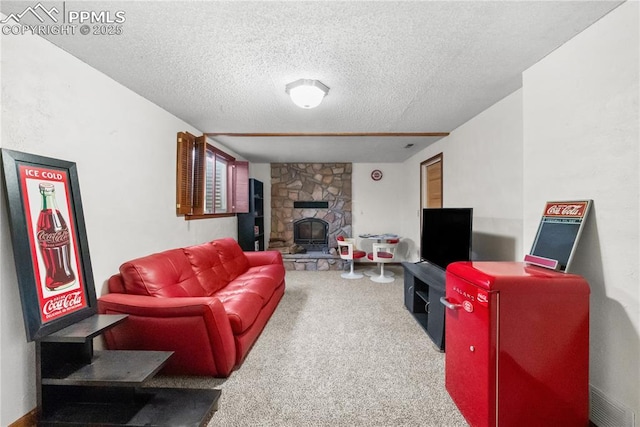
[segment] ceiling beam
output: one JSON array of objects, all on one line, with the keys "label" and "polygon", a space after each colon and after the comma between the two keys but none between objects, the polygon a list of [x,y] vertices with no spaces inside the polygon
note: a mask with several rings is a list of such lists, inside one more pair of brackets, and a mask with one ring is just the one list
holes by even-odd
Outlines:
[{"label": "ceiling beam", "polygon": [[222,136],[237,137],[444,137],[450,134],[447,132],[357,132],[335,133],[221,133],[208,132],[203,134],[210,137]]}]

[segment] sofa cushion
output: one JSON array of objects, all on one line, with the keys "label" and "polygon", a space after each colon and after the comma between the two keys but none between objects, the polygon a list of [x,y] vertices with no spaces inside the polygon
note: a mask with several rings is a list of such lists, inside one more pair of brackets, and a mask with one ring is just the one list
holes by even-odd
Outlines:
[{"label": "sofa cushion", "polygon": [[193,297],[206,296],[205,290],[201,285],[193,270],[189,261],[182,249],[173,249],[129,261],[121,265],[120,272],[127,293],[131,294],[161,297]]},{"label": "sofa cushion", "polygon": [[228,279],[231,281],[243,273],[246,272],[249,267],[249,262],[242,249],[234,239],[230,238],[221,238],[223,239],[218,239],[211,242],[218,254],[219,258],[228,274]]},{"label": "sofa cushion", "polygon": [[284,280],[286,272],[284,266],[281,262],[280,264],[269,264],[251,267],[243,274],[243,277],[247,275],[253,277],[263,277],[271,279],[275,282],[276,286],[280,284]]},{"label": "sofa cushion", "polygon": [[267,266],[252,267],[245,273],[239,276],[227,285],[225,289],[231,291],[242,290],[258,294],[262,300],[262,306],[266,305],[271,298],[275,290],[282,283],[284,276],[284,267],[281,265],[265,265]]},{"label": "sofa cushion", "polygon": [[260,312],[263,305],[261,297],[254,293],[245,291],[241,289],[232,290],[225,288],[217,293],[216,297],[221,301],[229,319],[233,333],[237,335],[241,334],[249,328],[255,321]]},{"label": "sofa cushion", "polygon": [[203,244],[187,247],[183,249],[186,256],[189,260],[196,276],[200,284],[209,296],[226,286],[230,281],[229,276],[220,259],[217,252],[212,243],[208,242]]}]

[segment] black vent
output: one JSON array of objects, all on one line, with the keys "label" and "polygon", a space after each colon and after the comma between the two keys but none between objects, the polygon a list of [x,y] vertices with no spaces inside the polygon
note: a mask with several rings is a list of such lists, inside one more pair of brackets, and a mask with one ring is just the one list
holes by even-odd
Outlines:
[{"label": "black vent", "polygon": [[323,209],[327,209],[328,207],[328,201],[294,201],[294,208],[302,208],[306,209],[308,208]]}]

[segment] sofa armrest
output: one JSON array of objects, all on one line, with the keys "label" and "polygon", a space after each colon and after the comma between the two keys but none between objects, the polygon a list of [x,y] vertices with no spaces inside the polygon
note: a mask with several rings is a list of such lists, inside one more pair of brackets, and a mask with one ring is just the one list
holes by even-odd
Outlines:
[{"label": "sofa armrest", "polygon": [[244,253],[249,262],[249,266],[252,267],[271,264],[283,264],[282,254],[278,251],[270,250],[265,251],[245,252]]},{"label": "sofa armrest", "polygon": [[160,298],[148,296],[113,293],[101,296],[98,300],[98,309],[101,314],[129,314],[127,320],[103,334],[108,348],[126,350],[162,350],[175,352],[164,369],[168,373],[200,375],[228,376],[234,367],[236,351],[234,338],[226,311],[218,298],[207,297]]}]

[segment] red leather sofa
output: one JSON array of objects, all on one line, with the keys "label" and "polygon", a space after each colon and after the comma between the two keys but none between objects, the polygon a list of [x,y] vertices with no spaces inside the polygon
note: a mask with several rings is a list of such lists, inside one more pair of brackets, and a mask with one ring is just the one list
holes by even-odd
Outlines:
[{"label": "red leather sofa", "polygon": [[168,374],[203,375],[226,377],[241,364],[276,308],[285,291],[285,271],[280,251],[244,252],[234,239],[224,238],[198,245],[161,252],[126,262],[120,268],[120,273],[111,277],[108,282],[109,293],[98,298],[98,311],[103,314],[128,314],[128,319],[104,334],[107,348],[122,350],[152,350],[175,351],[162,371]]}]

